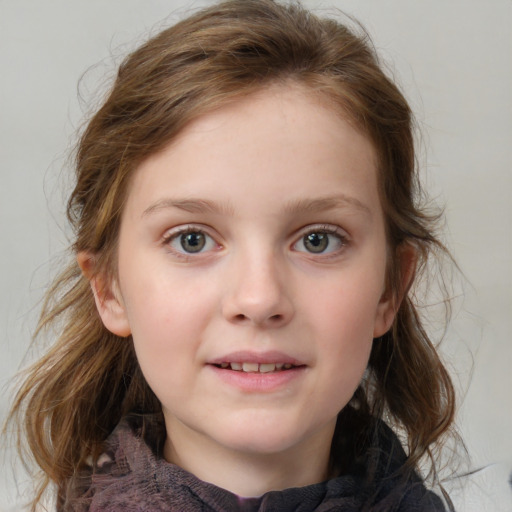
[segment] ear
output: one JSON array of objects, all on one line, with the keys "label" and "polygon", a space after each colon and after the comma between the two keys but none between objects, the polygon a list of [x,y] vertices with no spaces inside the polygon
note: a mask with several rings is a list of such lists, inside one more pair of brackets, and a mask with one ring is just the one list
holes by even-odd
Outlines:
[{"label": "ear", "polygon": [[378,305],[374,327],[373,337],[377,338],[385,334],[391,328],[396,314],[404,297],[405,297],[414,279],[418,257],[417,249],[409,243],[405,243],[398,248],[396,256],[399,260],[399,277],[400,281],[398,290],[395,292],[390,289],[386,289],[383,294]]},{"label": "ear", "polygon": [[114,334],[121,337],[126,337],[130,335],[131,331],[122,298],[118,288],[113,280],[108,278],[104,273],[97,272],[95,256],[89,252],[84,251],[77,254],[77,261],[84,276],[89,280],[98,312],[106,328]]}]

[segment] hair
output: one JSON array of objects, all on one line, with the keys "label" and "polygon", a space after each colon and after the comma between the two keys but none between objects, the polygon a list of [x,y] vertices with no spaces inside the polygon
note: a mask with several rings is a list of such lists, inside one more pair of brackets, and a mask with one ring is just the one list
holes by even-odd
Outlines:
[{"label": "hair", "polygon": [[[165,147],[188,123],[206,113],[275,84],[297,84],[332,106],[372,141],[377,156],[379,190],[386,223],[389,257],[387,277],[389,291],[400,301],[400,253],[406,244],[414,247],[418,255],[417,279],[431,256],[446,250],[435,234],[436,218],[422,209],[414,140],[414,121],[408,103],[393,81],[386,76],[367,34],[362,29],[357,32],[334,20],[319,18],[296,3],[281,3],[271,0],[229,0],[200,11],[151,38],[123,61],[108,97],[82,132],[75,155],[76,185],[68,203],[67,214],[74,231],[73,254],[84,250],[95,255],[95,271],[115,280],[117,243],[121,216],[133,173],[144,159]],[[36,335],[52,326],[59,332],[56,340],[43,357],[27,370],[10,414],[19,431],[18,449],[23,450],[24,439],[29,443],[27,452],[41,468],[34,508],[51,482],[61,490],[90,456],[100,454],[102,444],[123,415],[131,412],[160,413],[161,407],[138,366],[131,338],[119,338],[105,328],[97,311],[89,282],[74,259],[47,291]],[[384,418],[403,433],[411,467],[417,468],[420,460],[430,457],[435,477],[436,449],[452,428],[455,406],[454,387],[425,329],[410,292],[402,299],[391,330],[374,342],[367,371],[350,404],[367,419]],[[350,427],[350,416],[343,421]]]}]

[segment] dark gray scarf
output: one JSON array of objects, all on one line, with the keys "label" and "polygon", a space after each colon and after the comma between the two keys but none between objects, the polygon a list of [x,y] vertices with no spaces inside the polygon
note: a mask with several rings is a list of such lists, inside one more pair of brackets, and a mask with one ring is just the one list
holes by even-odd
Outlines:
[{"label": "dark gray scarf", "polygon": [[165,434],[162,430],[162,423],[153,417],[132,415],[123,419],[107,440],[105,453],[87,467],[60,492],[58,512],[117,512],[236,512],[331,512],[444,512],[445,508],[437,496],[425,488],[422,482],[414,472],[408,472],[404,476],[403,465],[407,459],[396,436],[382,423],[377,441],[367,452],[364,465],[376,468],[371,482],[357,470],[324,482],[304,487],[269,492],[258,498],[243,498],[223,489],[202,481],[176,465],[166,462],[160,454]]}]

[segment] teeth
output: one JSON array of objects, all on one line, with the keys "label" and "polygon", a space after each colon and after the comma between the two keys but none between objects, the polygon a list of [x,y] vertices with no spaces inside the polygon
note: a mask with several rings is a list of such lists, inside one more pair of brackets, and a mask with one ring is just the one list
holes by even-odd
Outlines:
[{"label": "teeth", "polygon": [[258,363],[243,363],[242,368],[244,372],[258,372],[259,367]]},{"label": "teeth", "polygon": [[227,363],[229,362],[224,362],[219,365],[221,369],[226,369],[230,368],[231,370],[247,372],[248,373],[268,373],[284,369],[285,370],[291,369],[294,366],[290,363],[264,363],[260,364],[256,363],[246,362],[241,363],[235,362]]}]

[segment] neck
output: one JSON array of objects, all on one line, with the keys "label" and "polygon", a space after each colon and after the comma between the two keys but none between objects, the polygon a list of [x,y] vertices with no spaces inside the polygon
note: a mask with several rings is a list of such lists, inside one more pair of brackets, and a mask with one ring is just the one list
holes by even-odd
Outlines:
[{"label": "neck", "polygon": [[166,460],[175,464],[190,472],[200,479],[244,497],[258,497],[270,491],[281,490],[293,487],[301,487],[321,482],[328,478],[330,447],[335,425],[329,424],[297,445],[275,453],[258,453],[226,448],[195,432],[188,432],[183,436],[179,425],[173,424],[167,431],[172,433],[172,437],[168,435],[165,443],[164,454]]}]

